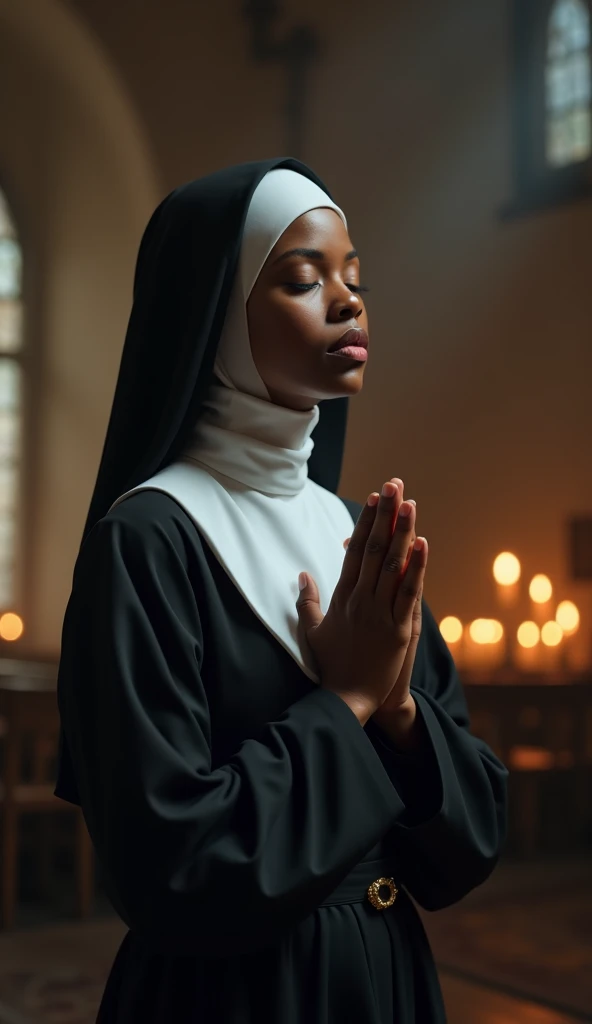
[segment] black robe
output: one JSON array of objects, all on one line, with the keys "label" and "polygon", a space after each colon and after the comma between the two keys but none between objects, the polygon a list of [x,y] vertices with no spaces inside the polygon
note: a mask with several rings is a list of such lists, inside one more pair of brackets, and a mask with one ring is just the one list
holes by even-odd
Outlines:
[{"label": "black robe", "polygon": [[[400,754],[371,719],[364,728],[340,697],[313,684],[250,609],[185,512],[169,496],[149,490],[128,498],[93,527],[79,556],[66,618],[58,694],[66,747],[63,752],[64,778],[76,778],[77,793],[58,782],[57,794],[81,802],[111,901],[128,928],[108,981],[98,1020],[104,1024],[441,1024],[446,1019],[432,955],[412,899],[431,911],[451,905],[487,878],[496,862],[504,829],[506,771],[484,743],[470,735],[464,697],[449,652],[427,607],[412,682],[422,733],[422,747],[412,754]],[[392,907],[377,910],[366,897],[367,886],[380,876],[392,876],[399,891]]]}]

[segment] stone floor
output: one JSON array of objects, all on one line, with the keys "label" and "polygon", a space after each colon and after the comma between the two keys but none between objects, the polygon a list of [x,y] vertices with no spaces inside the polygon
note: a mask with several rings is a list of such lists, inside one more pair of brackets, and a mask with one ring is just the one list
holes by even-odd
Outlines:
[{"label": "stone floor", "polygon": [[559,1013],[538,1004],[511,996],[454,976],[445,972],[441,972],[441,979],[448,1018],[448,1024],[579,1024],[584,1018]]}]

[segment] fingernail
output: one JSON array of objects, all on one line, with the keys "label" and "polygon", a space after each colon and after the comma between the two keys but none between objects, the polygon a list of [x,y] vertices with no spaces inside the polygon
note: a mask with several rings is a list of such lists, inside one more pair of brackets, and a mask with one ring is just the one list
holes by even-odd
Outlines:
[{"label": "fingernail", "polygon": [[298,579],[299,592],[306,588],[307,582],[307,578],[305,573],[300,573]]},{"label": "fingernail", "polygon": [[411,510],[411,506],[405,501],[401,506],[399,510],[399,516],[406,517],[410,515]]},{"label": "fingernail", "polygon": [[382,490],[382,496],[387,497],[393,497],[397,490],[396,485],[389,481],[383,485]]},{"label": "fingernail", "polygon": [[367,504],[371,507],[375,506],[379,500],[379,496],[376,492],[372,492],[369,496],[367,500]]},{"label": "fingernail", "polygon": [[416,501],[413,499],[407,499],[408,502],[414,506],[416,506]]}]

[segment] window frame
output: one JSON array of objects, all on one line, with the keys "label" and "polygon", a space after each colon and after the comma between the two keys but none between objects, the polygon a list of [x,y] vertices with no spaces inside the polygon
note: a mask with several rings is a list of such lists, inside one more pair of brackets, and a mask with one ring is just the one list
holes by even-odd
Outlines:
[{"label": "window frame", "polygon": [[[555,0],[514,0],[512,22],[512,100],[511,123],[513,199],[502,211],[502,216],[509,218],[530,212],[592,198],[592,155],[587,160],[558,167],[550,166],[546,159],[546,138],[547,118],[546,85],[547,51],[549,19]],[[584,0],[590,14],[592,25],[592,0]]]},{"label": "window frame", "polygon": [[13,191],[0,167],[0,188],[14,228],[21,255],[21,278],[19,298],[22,308],[22,313],[19,348],[13,352],[0,352],[0,358],[15,363],[19,368],[19,450],[16,475],[15,526],[12,589],[8,606],[0,605],[0,615],[7,611],[16,612],[24,620],[25,632],[22,638],[5,645],[15,652],[26,644],[31,600],[30,585],[25,586],[25,580],[30,581],[30,571],[33,567],[34,553],[30,544],[31,511],[34,504],[31,500],[32,481],[30,471],[30,410],[33,404],[31,400],[31,367],[29,337],[30,320],[28,248],[25,237],[26,232]]}]

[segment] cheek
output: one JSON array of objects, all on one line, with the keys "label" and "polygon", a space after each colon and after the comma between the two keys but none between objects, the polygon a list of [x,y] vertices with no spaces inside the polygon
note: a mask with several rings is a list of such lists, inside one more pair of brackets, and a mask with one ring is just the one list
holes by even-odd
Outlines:
[{"label": "cheek", "polygon": [[253,354],[257,353],[268,356],[278,352],[277,341],[281,338],[284,357],[295,347],[313,343],[319,332],[314,327],[318,318],[310,303],[298,303],[288,298],[281,297],[276,299],[269,299],[264,303],[255,302],[247,305],[247,318]]}]

